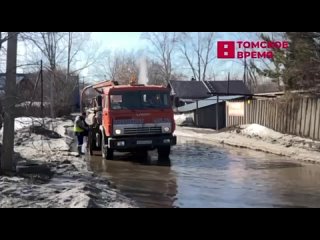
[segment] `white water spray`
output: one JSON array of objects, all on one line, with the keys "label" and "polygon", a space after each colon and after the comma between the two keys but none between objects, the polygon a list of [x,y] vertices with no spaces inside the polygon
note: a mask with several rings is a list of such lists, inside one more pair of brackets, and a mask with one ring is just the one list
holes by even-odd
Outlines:
[{"label": "white water spray", "polygon": [[138,62],[139,68],[139,76],[138,83],[140,84],[144,84],[144,85],[148,84],[148,79],[147,64],[146,59],[145,57],[141,57]]}]

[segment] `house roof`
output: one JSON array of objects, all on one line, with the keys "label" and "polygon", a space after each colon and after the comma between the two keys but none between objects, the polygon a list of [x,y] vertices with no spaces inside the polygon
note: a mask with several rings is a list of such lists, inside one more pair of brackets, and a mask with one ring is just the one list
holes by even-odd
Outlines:
[{"label": "house roof", "polygon": [[[210,97],[209,91],[210,92],[225,95],[229,94],[236,95],[250,95],[251,93],[242,80],[235,80],[225,81],[182,81],[170,80],[169,83],[173,95],[180,98],[187,99],[204,99]],[[229,89],[227,88],[229,84]]]},{"label": "house roof", "polygon": [[[230,80],[228,85],[228,81],[205,81],[206,84],[213,88],[213,92],[225,95],[230,94],[248,95],[252,94],[251,93],[242,80]],[[228,90],[228,86],[229,84],[229,88]]]},{"label": "house roof", "polygon": [[[214,96],[209,98],[201,100],[198,101],[198,109],[206,107],[213,105],[215,105],[217,102],[216,96]],[[178,108],[178,111],[181,112],[188,112],[197,109],[197,105],[196,103],[192,103]],[[222,102],[243,98],[242,94],[237,96],[219,96],[219,103]]]},{"label": "house roof", "polygon": [[179,81],[173,80],[169,82],[171,88],[172,94],[180,98],[187,99],[201,99],[205,98],[210,97],[210,96],[207,89],[203,83],[199,81]]},{"label": "house roof", "polygon": [[[5,89],[6,73],[0,73],[0,90],[4,90]],[[16,84],[19,84],[22,80],[26,78],[26,75],[24,74],[16,74]]]}]

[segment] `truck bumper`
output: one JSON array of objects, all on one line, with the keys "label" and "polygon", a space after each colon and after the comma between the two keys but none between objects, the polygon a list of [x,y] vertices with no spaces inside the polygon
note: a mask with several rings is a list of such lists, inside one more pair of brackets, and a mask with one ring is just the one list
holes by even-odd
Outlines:
[{"label": "truck bumper", "polygon": [[108,138],[108,147],[112,149],[118,150],[135,149],[139,148],[152,149],[163,146],[169,146],[176,145],[176,136],[172,135],[164,135],[160,136],[155,136],[133,137],[122,137],[113,138],[115,137]]}]

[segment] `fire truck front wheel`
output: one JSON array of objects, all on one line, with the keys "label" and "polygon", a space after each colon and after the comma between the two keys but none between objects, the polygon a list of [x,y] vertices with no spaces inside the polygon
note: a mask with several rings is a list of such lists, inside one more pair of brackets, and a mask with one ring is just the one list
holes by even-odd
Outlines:
[{"label": "fire truck front wheel", "polygon": [[161,146],[163,147],[159,147],[158,150],[158,154],[160,158],[168,158],[170,154],[171,150],[171,147],[169,146]]},{"label": "fire truck front wheel", "polygon": [[114,150],[108,147],[108,145],[106,143],[106,137],[104,133],[102,133],[102,147],[101,145],[102,153],[102,157],[107,160],[113,160],[113,156]]}]

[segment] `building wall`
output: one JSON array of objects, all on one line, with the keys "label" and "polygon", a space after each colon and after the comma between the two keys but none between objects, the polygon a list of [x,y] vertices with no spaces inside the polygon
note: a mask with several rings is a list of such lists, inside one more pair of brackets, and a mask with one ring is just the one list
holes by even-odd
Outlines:
[{"label": "building wall", "polygon": [[285,134],[290,134],[310,138],[316,140],[320,140],[320,98],[314,97],[297,97],[299,98],[287,99],[283,98],[283,99],[254,100],[249,102],[245,100],[244,109],[244,116],[240,117],[228,116],[227,123],[227,127],[236,126],[244,124],[251,124],[255,123]]},{"label": "building wall", "polygon": [[33,83],[29,80],[27,79],[25,79],[21,81],[20,82],[17,86],[17,94],[19,101],[29,101],[36,98],[36,94],[35,92]]},{"label": "building wall", "polygon": [[[216,129],[216,103],[215,105],[211,105],[194,111],[195,117],[195,124],[197,127],[206,128],[211,128]],[[218,110],[218,125],[219,123],[218,129],[221,129],[226,127],[226,119],[225,102],[221,102],[223,103],[219,103]]]}]

